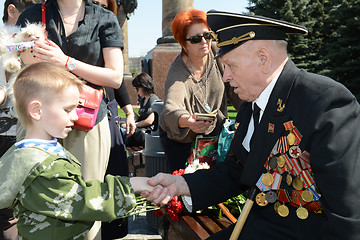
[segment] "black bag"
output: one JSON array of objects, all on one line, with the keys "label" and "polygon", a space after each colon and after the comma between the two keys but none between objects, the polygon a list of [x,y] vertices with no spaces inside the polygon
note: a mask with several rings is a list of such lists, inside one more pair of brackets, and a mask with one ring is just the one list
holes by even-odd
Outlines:
[{"label": "black bag", "polygon": [[145,147],[145,129],[140,128],[136,128],[135,133],[131,136],[125,140],[125,145],[129,147]]}]

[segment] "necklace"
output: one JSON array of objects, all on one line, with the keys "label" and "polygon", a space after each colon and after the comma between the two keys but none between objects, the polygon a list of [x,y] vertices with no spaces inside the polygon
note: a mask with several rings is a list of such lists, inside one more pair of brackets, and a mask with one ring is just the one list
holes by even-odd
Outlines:
[{"label": "necklace", "polygon": [[[62,19],[63,23],[70,25],[74,25],[78,22],[79,22],[82,15],[84,15],[83,12],[85,9],[85,5],[83,1],[82,4],[79,9],[79,10],[65,17],[62,16],[61,12],[60,10],[60,15]],[[66,19],[68,19],[74,15],[77,14],[74,21],[70,21]]]},{"label": "necklace", "polygon": [[[207,83],[206,79],[202,80],[204,81],[205,91],[205,95],[204,92],[202,90],[201,86],[199,86],[199,91],[200,89],[201,93],[204,97],[204,107],[206,112],[210,113],[211,111],[211,109],[206,100],[207,98]],[[195,70],[195,69],[192,63],[190,58],[188,56],[190,66],[192,70],[192,75],[196,81]],[[207,65],[206,63],[205,70],[206,72],[207,66]],[[198,80],[197,83],[198,84],[200,85]]]}]

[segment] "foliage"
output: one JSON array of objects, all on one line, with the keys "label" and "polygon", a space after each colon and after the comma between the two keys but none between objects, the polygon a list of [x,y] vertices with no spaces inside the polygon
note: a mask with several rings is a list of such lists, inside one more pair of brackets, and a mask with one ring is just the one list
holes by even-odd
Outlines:
[{"label": "foliage", "polygon": [[132,67],[131,65],[130,72],[132,76],[133,77],[137,76],[139,73],[135,65],[133,65]]},{"label": "foliage", "polygon": [[250,13],[287,21],[307,27],[309,31],[307,35],[301,36],[296,35],[288,37],[288,51],[291,58],[299,67],[311,72],[328,76],[343,84],[360,100],[360,46],[358,43],[360,32],[360,0],[274,0],[249,0],[249,5],[248,9]]}]

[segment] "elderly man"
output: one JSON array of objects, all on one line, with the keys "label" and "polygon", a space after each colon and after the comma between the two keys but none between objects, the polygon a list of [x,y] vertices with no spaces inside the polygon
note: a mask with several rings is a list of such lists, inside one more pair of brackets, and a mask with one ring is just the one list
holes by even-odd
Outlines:
[{"label": "elderly man", "polygon": [[[142,193],[150,200],[164,204],[175,195],[191,196],[192,204],[188,209],[194,211],[220,202],[254,187],[258,190],[253,207],[238,239],[360,239],[360,161],[360,132],[358,126],[360,122],[360,107],[355,97],[342,85],[326,77],[310,73],[300,69],[288,58],[285,39],[286,34],[300,34],[307,33],[306,28],[289,23],[268,18],[214,11],[209,11],[207,14],[209,27],[216,33],[219,50],[217,55],[225,66],[223,80],[229,82],[241,99],[246,101],[240,108],[236,121],[238,126],[225,162],[218,164],[209,170],[201,170],[189,175],[175,176],[160,173],[148,182],[152,185],[163,185],[150,193]],[[212,236],[211,239],[228,239],[233,228],[229,228]]]}]

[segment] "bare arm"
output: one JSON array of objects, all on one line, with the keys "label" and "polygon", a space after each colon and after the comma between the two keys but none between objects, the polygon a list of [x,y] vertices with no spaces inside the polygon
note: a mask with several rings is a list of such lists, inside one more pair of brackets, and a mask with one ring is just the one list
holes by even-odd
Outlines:
[{"label": "bare arm", "polygon": [[[76,62],[76,69],[72,72],[78,76],[94,84],[101,86],[106,86],[114,88],[119,88],[122,81],[123,71],[123,58],[121,49],[116,47],[108,47],[103,49],[103,55],[105,63],[105,67],[100,67],[85,63],[80,61],[75,58]],[[36,41],[33,51],[34,56],[38,62],[46,61],[65,68],[68,58],[58,46],[53,42],[49,40],[49,44],[40,41]]]},{"label": "bare arm", "polygon": [[154,113],[151,113],[147,118],[138,122],[136,122],[136,127],[140,128],[142,127],[146,127],[152,125],[155,119],[155,117]]}]

